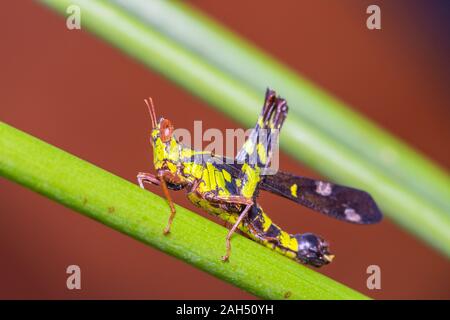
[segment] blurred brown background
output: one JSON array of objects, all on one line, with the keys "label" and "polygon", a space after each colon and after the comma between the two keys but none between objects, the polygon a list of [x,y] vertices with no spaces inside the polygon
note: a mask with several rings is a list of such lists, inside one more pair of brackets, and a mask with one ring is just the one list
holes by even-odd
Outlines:
[{"label": "blurred brown background", "polygon": [[[239,2],[191,1],[195,5],[317,83],[416,148],[448,170],[449,150],[448,32],[442,29],[442,15],[413,1],[377,1],[382,11],[382,31],[368,31],[365,25],[367,1],[282,1],[276,6],[253,1]],[[222,129],[240,127],[158,74],[151,72],[87,32],[66,30],[64,19],[36,3],[28,1],[9,1],[0,12],[1,63],[0,80],[1,103],[0,119],[133,182],[138,171],[152,171],[151,150],[148,140],[150,123],[142,99],[150,94],[154,97],[158,113],[171,119],[177,127],[192,128],[194,120],[203,120],[203,128],[213,127]],[[228,299],[253,298],[249,294],[85,217],[9,181],[0,180],[0,298],[125,298],[215,298]],[[337,257],[334,263],[319,271],[374,298],[450,298],[450,272],[448,260],[386,219],[380,226],[362,227],[344,224],[313,213],[280,198],[265,194],[261,201],[276,222],[291,232],[313,231],[328,238]],[[66,266],[78,264],[82,271],[82,291],[66,290]],[[366,267],[372,264],[380,265],[382,272],[382,289],[370,291],[366,287]],[[283,154],[280,161],[283,169],[304,175],[319,176]],[[173,195],[176,202],[206,216],[185,200],[183,191]],[[151,191],[162,194],[157,187]]]}]

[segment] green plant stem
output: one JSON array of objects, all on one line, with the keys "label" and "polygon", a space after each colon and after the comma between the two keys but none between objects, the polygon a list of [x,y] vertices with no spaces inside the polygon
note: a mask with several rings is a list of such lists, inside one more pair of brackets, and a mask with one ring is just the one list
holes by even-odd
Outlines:
[{"label": "green plant stem", "polygon": [[[162,34],[144,24],[139,20],[122,11],[121,8],[104,1],[88,0],[45,0],[44,3],[64,13],[68,5],[74,3],[80,5],[82,12],[82,25],[139,61],[163,74],[229,115],[239,119],[248,126],[252,126],[261,107],[263,93],[236,79],[207,63],[198,56],[180,46]],[[450,257],[450,216],[440,207],[425,197],[421,197],[403,181],[399,181],[390,173],[346,146],[338,142],[320,128],[299,117],[288,119],[281,135],[281,145],[291,154],[334,180],[342,181],[370,192],[389,216]],[[387,143],[388,147],[396,148]]]},{"label": "green plant stem", "polygon": [[407,185],[421,197],[425,197],[450,214],[450,180],[446,173],[421,155],[362,116],[354,112],[342,102],[319,88],[235,34],[189,5],[179,1],[111,0],[154,28],[200,56],[205,60],[260,92],[264,91],[268,86],[276,89],[290,103],[290,117],[300,117],[334,138],[336,142],[342,143],[383,171]]},{"label": "green plant stem", "polygon": [[168,221],[169,209],[165,200],[125,180],[8,125],[0,121],[0,175],[27,187],[134,238],[180,259],[262,298],[275,299],[363,299],[367,297],[312,270],[274,252],[238,234],[234,235],[232,241],[233,251],[229,263],[222,262],[220,258],[225,253],[225,239],[227,229],[181,207],[176,207],[177,215],[174,221],[172,231],[168,236],[163,236],[162,231]]}]

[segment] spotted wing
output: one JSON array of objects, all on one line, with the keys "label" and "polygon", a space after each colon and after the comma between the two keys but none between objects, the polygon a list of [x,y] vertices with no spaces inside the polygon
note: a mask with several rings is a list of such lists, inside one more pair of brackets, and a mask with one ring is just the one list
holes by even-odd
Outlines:
[{"label": "spotted wing", "polygon": [[289,173],[279,172],[274,175],[266,175],[260,186],[261,190],[265,190],[284,197],[302,205],[337,219],[358,224],[371,224],[379,222],[383,217],[375,202],[367,192],[331,183],[298,176]]}]

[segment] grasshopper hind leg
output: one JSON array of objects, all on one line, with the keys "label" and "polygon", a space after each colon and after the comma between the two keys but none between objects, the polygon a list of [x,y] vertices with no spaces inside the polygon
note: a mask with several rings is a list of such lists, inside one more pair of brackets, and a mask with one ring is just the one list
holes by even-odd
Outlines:
[{"label": "grasshopper hind leg", "polygon": [[167,226],[163,229],[163,234],[166,235],[170,232],[170,228],[174,219],[176,212],[173,202],[169,193],[166,181],[164,179],[164,173],[157,176],[149,173],[140,172],[137,176],[138,182],[141,188],[145,189],[144,183],[152,184],[154,185],[161,186],[170,208],[171,213],[170,214]]},{"label": "grasshopper hind leg", "polygon": [[267,89],[266,97],[262,111],[253,130],[238,153],[235,159],[236,163],[243,164],[242,169],[238,176],[241,181],[239,193],[248,198],[255,198],[258,194],[259,185],[265,175],[277,168],[271,168],[273,158],[277,149],[278,135],[287,116],[288,108],[286,101],[280,97],[276,97],[274,91]]},{"label": "grasshopper hind leg", "polygon": [[252,206],[252,204],[248,204],[241,213],[233,226],[229,231],[226,238],[226,254],[221,258],[224,262],[228,261],[231,253],[231,238],[234,233],[242,222],[247,216],[249,211]]},{"label": "grasshopper hind leg", "polygon": [[277,96],[274,90],[267,89],[264,103],[262,111],[253,130],[236,157],[236,162],[244,164],[238,178],[241,182],[238,192],[239,196],[251,201],[251,204],[247,204],[230,230],[226,238],[226,244],[227,250],[226,255],[222,257],[222,261],[227,261],[231,253],[231,237],[236,230],[247,216],[250,210],[254,205],[257,196],[262,173],[261,169],[266,169],[270,165],[272,157],[272,137],[271,135],[274,130],[280,130],[287,115],[288,107],[285,100]]},{"label": "grasshopper hind leg", "polygon": [[277,98],[275,91],[267,89],[266,94],[265,101],[260,115],[255,126],[251,132],[248,138],[236,156],[236,160],[240,163],[248,163],[253,166],[256,165],[261,168],[266,168],[269,166],[272,159],[272,134],[274,130],[281,130],[283,124],[287,116],[288,108],[286,101],[278,96]]}]

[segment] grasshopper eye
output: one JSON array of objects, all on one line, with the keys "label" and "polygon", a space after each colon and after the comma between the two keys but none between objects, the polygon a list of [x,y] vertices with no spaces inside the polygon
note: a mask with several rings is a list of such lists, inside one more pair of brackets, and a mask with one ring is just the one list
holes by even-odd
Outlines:
[{"label": "grasshopper eye", "polygon": [[160,125],[160,129],[161,139],[163,143],[167,142],[171,139],[173,131],[173,127],[171,123],[168,119],[164,119],[161,123]]}]

